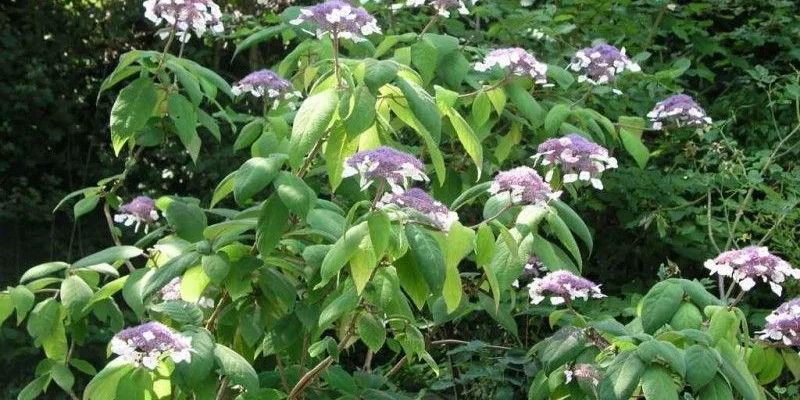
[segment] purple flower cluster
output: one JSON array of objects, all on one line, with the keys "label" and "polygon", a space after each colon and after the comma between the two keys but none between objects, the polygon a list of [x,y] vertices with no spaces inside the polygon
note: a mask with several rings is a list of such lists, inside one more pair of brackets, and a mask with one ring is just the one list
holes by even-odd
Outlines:
[{"label": "purple flower cluster", "polygon": [[135,225],[135,231],[138,231],[140,225],[145,224],[145,232],[149,230],[149,226],[159,219],[159,215],[155,208],[155,201],[147,196],[138,196],[128,203],[124,204],[118,209],[118,213],[114,217],[115,223],[121,223],[127,226]]},{"label": "purple flower cluster", "polygon": [[191,355],[191,339],[180,335],[176,333],[166,326],[158,322],[148,322],[141,325],[123,330],[113,337],[111,343],[111,349],[112,353],[120,355],[125,361],[133,363],[136,367],[143,366],[153,371],[156,367],[162,355],[169,355],[174,362],[190,361]]},{"label": "purple flower cluster", "polygon": [[385,193],[377,205],[380,209],[388,209],[397,208],[405,210],[411,210],[419,213],[433,225],[443,231],[448,231],[453,222],[458,221],[458,215],[454,212],[450,211],[448,207],[432,198],[429,194],[422,190],[417,188],[413,188],[401,193]]},{"label": "purple flower cluster", "polygon": [[560,197],[560,192],[553,192],[551,188],[534,169],[524,166],[501,172],[496,175],[488,191],[493,195],[500,193],[509,193],[512,204],[545,204],[550,200]]},{"label": "purple flower cluster", "polygon": [[564,303],[571,300],[580,299],[587,300],[590,298],[600,298],[605,297],[600,290],[600,286],[584,278],[575,275],[568,271],[560,270],[548,274],[541,278],[536,278],[528,285],[530,298],[532,304],[538,304],[548,296],[552,304],[556,305]]},{"label": "purple flower cluster", "polygon": [[556,166],[560,166],[563,174],[563,183],[570,183],[578,181],[589,181],[596,189],[604,189],[600,176],[607,169],[617,168],[617,160],[609,155],[608,150],[592,142],[577,134],[571,134],[564,137],[549,139],[538,146],[537,154],[532,157],[544,166],[551,166],[545,176],[545,181],[550,182]]},{"label": "purple flower cluster", "polygon": [[759,332],[761,339],[779,341],[788,346],[800,346],[800,298],[796,298],[784,303],[766,317],[766,324],[764,330]]},{"label": "purple flower cluster", "polygon": [[696,103],[690,96],[683,94],[677,94],[657,103],[653,110],[648,113],[647,117],[651,120],[653,129],[662,129],[665,125],[678,127],[693,126],[699,128],[703,128],[709,126],[712,122],[711,118],[707,116],[705,110]]},{"label": "purple flower cluster", "polygon": [[145,8],[145,17],[158,26],[164,20],[170,29],[159,34],[163,39],[169,36],[171,30],[175,29],[175,35],[182,43],[187,41],[191,38],[190,30],[200,37],[209,29],[216,33],[222,33],[224,28],[220,19],[222,14],[219,6],[211,0],[146,0],[143,4]]},{"label": "purple flower cluster", "polygon": [[256,97],[267,97],[271,99],[289,99],[300,96],[299,92],[294,91],[292,83],[270,70],[263,69],[249,74],[235,84],[232,88],[232,93],[237,96],[243,93],[249,93]]},{"label": "purple flower cluster", "polygon": [[466,15],[470,13],[463,0],[407,0],[404,6],[411,7],[419,7],[429,5],[435,9],[438,15],[445,18],[450,18],[450,9],[456,9],[460,15]]},{"label": "purple flower cluster", "polygon": [[714,259],[705,261],[704,266],[711,271],[711,275],[715,274],[730,277],[738,284],[743,291],[748,291],[754,287],[758,279],[769,283],[772,291],[780,296],[782,292],[782,284],[787,276],[800,279],[800,269],[792,268],[788,262],[770,253],[767,247],[747,247],[742,249],[724,252]]},{"label": "purple flower cluster", "polygon": [[569,384],[573,379],[591,384],[593,386],[598,386],[601,378],[601,375],[597,368],[590,364],[576,364],[572,367],[564,370],[565,380]]},{"label": "purple flower cluster", "polygon": [[350,39],[356,41],[363,41],[365,36],[376,33],[381,33],[381,29],[377,24],[377,20],[362,7],[356,7],[347,1],[339,0],[330,0],[323,3],[302,9],[298,18],[289,22],[294,25],[299,25],[305,23],[311,23],[317,26],[317,36],[321,37],[327,34],[340,38]]},{"label": "purple flower cluster", "polygon": [[362,189],[367,189],[376,179],[381,179],[390,185],[393,192],[400,193],[404,191],[410,180],[421,181],[428,181],[429,179],[424,171],[424,164],[412,155],[385,146],[374,149],[359,152],[344,161],[343,177],[360,175]]},{"label": "purple flower cluster", "polygon": [[506,48],[494,50],[487,54],[483,61],[476,63],[474,69],[478,71],[488,71],[495,67],[499,67],[507,70],[509,74],[521,76],[529,76],[534,79],[535,83],[545,86],[552,86],[552,84],[547,84],[547,79],[546,74],[548,66],[544,63],[540,62],[532,55],[522,48]]},{"label": "purple flower cluster", "polygon": [[638,72],[642,70],[639,65],[631,61],[625,54],[625,49],[620,50],[613,46],[606,44],[601,44],[580,50],[576,53],[568,67],[574,71],[583,73],[578,78],[579,82],[588,82],[595,85],[615,82],[617,74],[621,73],[626,70],[633,72]]}]

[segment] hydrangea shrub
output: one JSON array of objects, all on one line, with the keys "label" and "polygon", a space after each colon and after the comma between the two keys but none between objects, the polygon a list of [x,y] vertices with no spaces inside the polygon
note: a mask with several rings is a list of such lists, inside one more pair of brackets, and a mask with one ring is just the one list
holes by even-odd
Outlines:
[{"label": "hydrangea shrub", "polygon": [[[752,354],[769,353],[789,362],[800,362],[796,352],[769,346],[796,346],[797,305],[791,300],[769,315],[756,343],[750,337],[740,300],[761,281],[779,296],[787,279],[798,278],[799,271],[761,246],[726,251],[704,265],[713,274],[734,281],[714,296],[697,280],[668,278],[645,293],[630,323],[581,314],[581,306],[602,300],[601,284],[580,276],[589,272],[594,233],[569,203],[603,186],[602,179],[620,165],[646,166],[650,154],[643,136],[648,118],[655,129],[712,129],[711,118],[690,98],[680,95],[656,103],[646,116],[586,102],[591,98],[613,101],[626,85],[649,73],[622,49],[602,42],[577,51],[568,63],[563,55],[517,48],[471,49],[439,26],[442,18],[465,18],[478,3],[459,1],[408,1],[401,5],[432,12],[420,32],[388,33],[381,16],[402,12],[380,2],[329,1],[308,7],[286,9],[278,23],[239,43],[236,54],[278,33],[295,49],[278,65],[260,67],[233,84],[183,53],[190,35],[209,39],[224,32],[222,9],[210,0],[148,0],[143,3],[145,17],[161,28],[164,49],[126,52],[100,91],[117,90],[109,124],[111,149],[126,160],[124,171],[65,197],[56,209],[73,201],[75,218],[95,211],[107,219],[112,247],[72,262],[55,261],[30,268],[17,286],[0,293],[0,322],[24,324],[45,357],[19,399],[50,395],[54,383],[72,398],[103,400],[132,397],[160,399],[406,398],[393,377],[405,364],[424,364],[435,376],[441,369],[431,353],[434,346],[454,342],[427,337],[438,328],[474,312],[485,312],[511,335],[518,335],[513,306],[542,320],[555,333],[524,351],[528,399],[563,398],[627,399],[641,394],[648,398],[764,398],[762,385],[775,379]],[[235,135],[233,150],[242,156],[241,166],[197,198],[159,192],[130,182],[130,173],[153,147],[176,143],[196,161],[225,134]],[[105,362],[92,367],[85,332],[89,325],[107,335]],[[363,371],[344,370],[343,353],[366,353]],[[77,373],[92,376],[85,389],[75,386]]]}]

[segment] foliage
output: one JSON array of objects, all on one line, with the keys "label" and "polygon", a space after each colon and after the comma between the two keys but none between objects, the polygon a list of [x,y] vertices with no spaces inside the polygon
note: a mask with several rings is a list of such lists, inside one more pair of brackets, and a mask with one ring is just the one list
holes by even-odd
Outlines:
[{"label": "foliage", "polygon": [[[733,248],[766,244],[797,266],[795,231],[800,170],[788,161],[798,150],[800,76],[786,67],[800,55],[775,27],[791,26],[793,3],[775,2],[763,10],[747,1],[682,5],[622,1],[605,13],[599,3],[577,0],[523,7],[516,0],[469,4],[470,15],[446,17],[364,1],[385,32],[365,34],[363,25],[315,37],[316,26],[298,20],[299,6],[257,17],[230,12],[223,17],[233,57],[262,68],[258,46],[284,45],[285,53],[270,66],[302,96],[252,96],[232,85],[219,63],[203,62],[205,50],[181,43],[177,26],[164,29],[163,50],[126,50],[104,80],[89,87],[114,98],[108,110],[108,153],[120,158],[121,169],[65,196],[54,208],[107,225],[114,246],[75,260],[68,256],[30,268],[0,296],[0,324],[22,328],[42,359],[17,398],[30,399],[60,391],[71,399],[166,398],[188,399],[407,398],[433,393],[471,398],[552,398],[623,399],[641,395],[648,399],[793,397],[800,374],[800,359],[792,349],[753,334],[764,325],[764,312],[752,308],[775,303],[762,289],[745,298],[746,288],[706,278],[700,262]],[[716,121],[700,130],[674,126],[655,131],[645,116],[656,103],[682,87],[699,89],[698,101]],[[611,56],[627,65],[605,84],[591,85],[570,67],[578,50],[604,42],[630,49]],[[122,328],[156,320],[192,343],[190,360],[174,357],[184,342],[167,334],[159,349],[146,351],[140,342],[118,342]],[[547,165],[538,145],[577,133],[567,147],[592,143],[591,164],[570,175],[571,152]],[[536,57],[518,69],[473,67],[496,47],[521,46]],[[787,49],[765,67],[748,49]],[[162,184],[156,160],[164,160],[164,171],[187,175],[172,184]],[[395,161],[382,148],[401,150],[407,157],[389,172],[381,169]],[[431,192],[397,201],[411,182]],[[755,94],[734,88],[717,93],[720,85],[754,84]],[[598,285],[579,276],[589,274],[612,297],[601,299]],[[641,241],[631,248],[618,239],[633,235]],[[374,165],[354,155],[372,151]],[[719,22],[749,17],[734,28]],[[133,187],[155,201],[129,195]]]}]

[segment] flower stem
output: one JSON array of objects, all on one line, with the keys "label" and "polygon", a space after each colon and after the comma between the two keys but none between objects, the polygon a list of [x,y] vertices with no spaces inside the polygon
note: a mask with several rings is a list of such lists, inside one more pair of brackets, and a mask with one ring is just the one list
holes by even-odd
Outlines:
[{"label": "flower stem", "polygon": [[437,14],[438,15],[434,15],[419,34],[420,37],[424,35],[431,27],[439,21],[439,15]]}]

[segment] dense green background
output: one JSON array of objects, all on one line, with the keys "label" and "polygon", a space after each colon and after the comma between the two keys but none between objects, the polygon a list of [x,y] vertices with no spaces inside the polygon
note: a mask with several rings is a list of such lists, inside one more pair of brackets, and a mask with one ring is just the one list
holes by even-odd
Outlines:
[{"label": "dense green background", "polygon": [[[469,20],[447,22],[445,29],[464,37],[468,33],[475,44],[491,47],[519,45],[535,52],[554,45],[562,49],[581,48],[600,37],[627,46],[629,54],[648,57],[643,63],[654,70],[665,69],[683,57],[691,64],[678,80],[723,128],[705,136],[666,137],[650,131],[645,138],[656,153],[647,169],[624,168],[606,176],[606,190],[580,203],[580,213],[595,231],[596,245],[588,273],[614,295],[653,282],[661,265],[673,260],[688,278],[703,276],[701,261],[715,254],[706,235],[708,224],[722,233],[722,201],[715,193],[715,219],[707,221],[704,198],[710,181],[734,194],[742,192],[743,183],[730,175],[731,164],[757,170],[768,149],[797,122],[793,101],[800,93],[796,68],[800,68],[800,4],[794,1],[716,0],[679,2],[674,12],[665,2],[576,0],[570,1],[535,1],[532,7],[520,9],[518,1],[482,2]],[[99,84],[113,68],[119,55],[132,48],[159,48],[150,23],[143,19],[141,1],[49,0],[11,0],[0,5],[0,171],[0,284],[13,284],[25,269],[47,260],[71,261],[112,243],[100,214],[95,212],[74,224],[70,208],[51,212],[63,195],[122,170],[122,161],[111,157],[107,116],[115,93],[97,95]],[[743,223],[736,233],[736,243],[749,244],[748,233],[760,238],[781,217],[768,245],[796,266],[800,265],[800,213],[796,206],[800,191],[799,146],[792,144],[787,154],[763,176],[746,176],[743,182],[758,185],[754,201],[744,212]],[[205,147],[197,166],[174,144],[149,154],[121,194],[208,194],[224,174],[244,161],[230,152],[233,134],[223,131],[223,144]],[[258,24],[268,25],[270,15],[255,9],[251,0],[226,3],[225,8],[245,14],[226,23],[237,28],[224,42],[190,42],[186,54],[232,81],[256,67],[270,66],[288,51],[279,42],[264,43],[232,61],[234,43]],[[26,346],[7,352],[20,338],[10,328],[3,328],[1,349],[6,354],[0,368],[25,364],[26,357],[37,352]],[[642,97],[620,99],[644,115],[669,87],[647,96],[647,89],[636,92]],[[423,15],[408,13],[399,15],[395,24],[418,28],[427,21]],[[4,377],[14,387],[25,381],[28,370],[16,366],[17,376]],[[528,29],[540,29],[556,38],[552,43],[534,39]],[[473,330],[474,338],[492,338],[486,324]],[[137,182],[160,182],[158,187],[137,188]],[[171,178],[161,179],[163,169],[174,172]],[[735,196],[729,206],[736,209]]]}]

